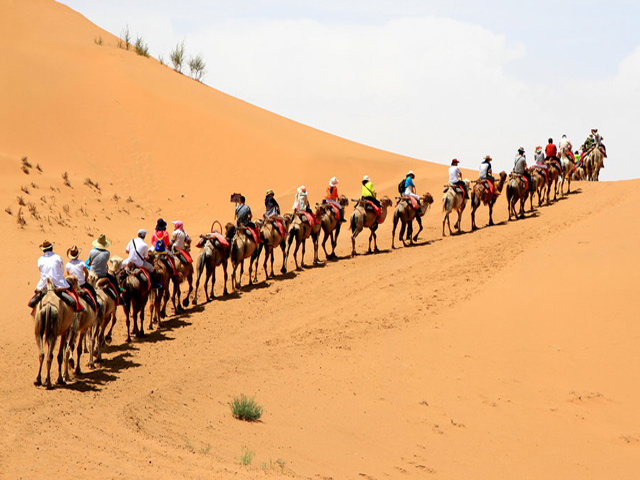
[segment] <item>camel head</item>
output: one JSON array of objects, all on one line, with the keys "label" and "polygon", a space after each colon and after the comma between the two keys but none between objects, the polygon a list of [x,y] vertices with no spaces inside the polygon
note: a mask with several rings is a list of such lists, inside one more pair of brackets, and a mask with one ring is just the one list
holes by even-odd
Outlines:
[{"label": "camel head", "polygon": [[421,203],[425,204],[430,205],[434,202],[434,200],[431,194],[428,192],[421,196]]},{"label": "camel head", "polygon": [[344,195],[340,195],[338,199],[338,203],[343,207],[345,207],[349,205],[349,201],[347,197]]},{"label": "camel head", "polygon": [[122,268],[123,259],[118,256],[114,255],[109,258],[110,265],[109,269],[113,274],[117,274]]},{"label": "camel head", "polygon": [[235,225],[233,223],[229,222],[225,225],[225,238],[230,241],[233,237],[235,235],[236,229]]},{"label": "camel head", "polygon": [[381,206],[382,207],[391,207],[393,204],[392,200],[387,196],[385,196],[380,200]]},{"label": "camel head", "polygon": [[293,218],[293,215],[290,213],[285,213],[283,216],[285,224],[285,229],[287,230],[291,223]]},{"label": "camel head", "polygon": [[328,204],[320,203],[316,203],[316,205],[315,214],[316,218],[320,218],[327,210]]}]

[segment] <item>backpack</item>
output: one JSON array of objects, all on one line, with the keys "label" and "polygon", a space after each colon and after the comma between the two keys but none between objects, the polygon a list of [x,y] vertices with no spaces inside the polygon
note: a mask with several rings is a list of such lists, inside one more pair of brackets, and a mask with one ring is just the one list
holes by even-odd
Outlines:
[{"label": "backpack", "polygon": [[406,182],[406,178],[403,178],[401,182],[398,185],[398,191],[400,195],[403,195],[405,190]]}]

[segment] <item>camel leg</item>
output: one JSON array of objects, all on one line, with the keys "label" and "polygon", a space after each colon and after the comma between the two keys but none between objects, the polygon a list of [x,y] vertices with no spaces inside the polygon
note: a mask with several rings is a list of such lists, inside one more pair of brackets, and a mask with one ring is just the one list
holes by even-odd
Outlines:
[{"label": "camel leg", "polygon": [[271,272],[270,274],[271,278],[275,277],[274,269],[275,253],[275,248],[276,247],[272,246],[270,248],[270,266]]},{"label": "camel leg", "polygon": [[374,245],[374,252],[378,254],[379,250],[377,246],[377,236],[376,231],[378,227],[378,226],[377,222],[372,228],[372,234]]},{"label": "camel leg", "polygon": [[138,314],[139,314],[140,325],[139,338],[143,338],[145,337],[144,328],[144,304],[139,310]]},{"label": "camel leg", "polygon": [[[199,257],[197,266],[198,272],[196,282],[194,297],[192,301],[192,305],[197,305],[197,298],[200,281],[203,272],[205,268],[203,260],[202,265]],[[206,301],[208,301],[207,286],[209,275],[208,271],[205,277],[205,283],[204,285]]]},{"label": "camel leg", "polygon": [[182,303],[183,308],[184,308],[188,307],[189,303],[189,299],[193,291],[193,276],[191,275],[187,275],[186,280],[187,280],[188,290],[186,294],[185,293],[185,298]]},{"label": "camel leg", "polygon": [[313,264],[316,265],[320,263],[319,260],[319,234],[317,235],[312,234],[312,241],[314,249],[314,259]]},{"label": "camel leg", "polygon": [[126,325],[127,329],[127,337],[126,341],[131,343],[130,321],[129,314],[130,313],[128,308],[125,308]]},{"label": "camel leg", "polygon": [[303,268],[305,267],[304,260],[305,255],[306,251],[306,239],[305,239],[303,240],[302,241],[302,252],[301,263],[301,267]]},{"label": "camel leg", "polygon": [[[392,249],[395,249],[395,234],[398,221],[398,218],[397,211],[395,211],[393,217],[392,238]],[[403,235],[404,225],[404,221],[403,223],[400,231],[400,235],[399,238],[402,239]]]},{"label": "camel leg", "polygon": [[[266,245],[265,250],[265,256],[263,264],[263,268],[265,273],[265,277],[268,281],[269,278],[268,267],[267,268],[269,258],[271,253],[269,249],[272,247]],[[256,283],[257,281],[257,268],[256,270]]]},{"label": "camel leg", "polygon": [[77,347],[76,352],[76,358],[75,375],[78,376],[82,374],[80,363],[82,351],[82,347],[84,343],[84,341],[86,337],[86,332],[83,332],[80,336]]},{"label": "camel leg", "polygon": [[404,239],[408,240],[410,245],[413,244],[413,220],[409,220],[407,226],[406,238]]},{"label": "camel leg", "polygon": [[[407,229],[404,219],[402,219],[399,233],[398,238],[403,244],[404,246],[408,246],[407,245],[405,237],[405,233]],[[395,232],[393,232],[392,235],[392,248],[394,248]]]},{"label": "camel leg", "polygon": [[58,377],[56,383],[59,385],[63,385],[66,383],[63,377],[62,372],[62,368],[64,361],[64,354],[66,349],[67,339],[67,334],[60,337],[60,343],[57,356],[58,368]]},{"label": "camel leg", "polygon": [[413,240],[414,242],[417,241],[418,238],[420,233],[422,232],[423,228],[421,217],[416,217],[416,221],[419,227],[418,232],[413,236]]},{"label": "camel leg", "polygon": [[42,384],[41,379],[41,375],[42,367],[45,355],[43,345],[43,336],[38,333],[36,340],[39,350],[39,367],[37,377],[33,385],[39,386]]},{"label": "camel leg", "polygon": [[325,258],[327,259],[330,258],[329,254],[327,253],[326,246],[327,239],[328,239],[330,235],[331,234],[326,231],[328,230],[323,230],[324,236],[323,235],[322,246],[323,250],[325,254]]},{"label": "camel leg", "polygon": [[492,200],[489,204],[489,226],[493,226],[494,224],[492,217],[493,205],[494,207],[495,200]]},{"label": "camel leg", "polygon": [[53,356],[54,358],[53,352],[55,348],[56,339],[47,339],[47,354],[46,375],[45,384],[47,389],[52,389],[51,376],[51,368],[53,361]]},{"label": "camel leg", "polygon": [[332,258],[337,258],[336,254],[335,253],[335,249],[337,246],[337,242],[341,229],[341,223],[338,223],[334,231],[333,235],[331,239],[332,243]]},{"label": "camel leg", "polygon": [[370,235],[368,241],[368,252],[366,253],[372,253],[371,244],[373,237],[373,229],[370,230]]},{"label": "camel leg", "polygon": [[286,259],[287,261],[286,250],[286,243],[284,239],[280,242],[280,247],[282,251],[283,259],[282,267],[280,271],[283,274],[287,272]]}]

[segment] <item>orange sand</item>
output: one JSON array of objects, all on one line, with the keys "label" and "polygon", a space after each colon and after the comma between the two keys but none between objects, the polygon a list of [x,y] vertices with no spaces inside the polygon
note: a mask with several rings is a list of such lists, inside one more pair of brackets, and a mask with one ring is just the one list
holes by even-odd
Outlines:
[{"label": "orange sand", "polygon": [[[640,328],[636,303],[640,273],[639,181],[573,185],[580,190],[522,221],[508,223],[504,197],[496,204],[494,227],[442,240],[440,199],[447,168],[365,147],[306,127],[210,89],[155,62],[116,48],[116,39],[66,7],[47,0],[1,0],[0,24],[2,73],[0,77],[0,201],[13,212],[0,214],[4,252],[12,261],[0,283],[4,327],[0,343],[0,478],[107,478],[148,479],[271,478],[491,478],[636,479],[640,470]],[[419,192],[430,191],[436,199],[417,247],[390,250],[391,223],[387,221],[379,230],[380,254],[346,258],[351,249],[346,228],[337,246],[341,259],[265,282],[263,271],[256,286],[173,317],[142,340],[126,345],[122,311],[103,364],[64,387],[48,391],[33,386],[38,356],[27,302],[37,279],[38,244],[45,238],[55,240],[59,254],[75,242],[88,254],[91,240],[103,231],[115,241],[111,253],[123,255],[124,245],[142,225],[151,231],[157,217],[183,220],[192,237],[209,229],[213,219],[231,220],[230,193],[242,192],[259,215],[265,189],[273,188],[283,209],[288,211],[296,186],[306,184],[312,201],[319,201],[330,176],[339,176],[341,193],[355,198],[362,174],[370,175],[379,191],[391,195],[408,168],[414,169]],[[252,396],[266,409],[261,422],[250,424],[232,419],[227,402],[242,393]],[[23,206],[26,227],[17,228],[18,195],[35,207],[34,216]],[[25,175],[19,168],[23,155],[43,169]],[[256,453],[247,467],[239,461],[243,445]],[[480,208],[477,224],[487,225],[487,209]],[[358,237],[357,250],[365,252],[367,234]],[[468,209],[463,215],[463,231],[471,230]],[[83,184],[85,177],[99,183],[100,191]],[[72,188],[63,186],[62,172],[68,173]]]}]

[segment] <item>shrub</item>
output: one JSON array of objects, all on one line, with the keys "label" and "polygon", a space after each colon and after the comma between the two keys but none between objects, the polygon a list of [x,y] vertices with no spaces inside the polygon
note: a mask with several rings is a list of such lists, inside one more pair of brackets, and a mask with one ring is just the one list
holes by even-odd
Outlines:
[{"label": "shrub", "polygon": [[42,172],[42,170],[39,164],[38,165],[37,163],[35,168],[40,172]]},{"label": "shrub", "polygon": [[17,214],[17,222],[20,227],[24,227],[26,224],[27,223],[22,213],[22,208],[20,208]]},{"label": "shrub", "polygon": [[27,186],[21,186],[21,191],[25,193],[25,194],[29,194],[30,193],[29,190]]},{"label": "shrub", "polygon": [[145,44],[142,38],[143,37],[138,36],[136,40],[135,45],[135,50],[137,54],[145,57],[149,57],[149,50],[148,45]]},{"label": "shrub", "polygon": [[103,44],[103,40],[101,36],[99,36],[94,38],[94,43],[99,46],[102,46]]},{"label": "shrub", "polygon": [[165,64],[165,63],[163,55],[159,55],[158,58],[159,63],[164,66]]},{"label": "shrub", "polygon": [[239,398],[237,397],[231,402],[229,404],[234,417],[241,420],[252,421],[256,421],[262,417],[263,409],[260,405],[256,404],[254,398],[249,398],[242,394]]},{"label": "shrub", "polygon": [[21,206],[25,206],[26,204],[22,196],[17,196],[17,200],[19,205]]},{"label": "shrub", "polygon": [[12,215],[12,211],[10,207],[6,207],[5,210],[5,212],[9,214],[10,215]]},{"label": "shrub", "polygon": [[177,44],[175,48],[170,52],[169,57],[175,71],[182,74],[182,70],[185,58],[185,48],[184,41],[180,42],[182,43]]},{"label": "shrub", "polygon": [[128,25],[128,23],[123,30],[121,34],[121,38],[122,42],[119,42],[118,46],[121,48],[126,48],[124,49],[129,50],[130,48],[132,38]]},{"label": "shrub", "polygon": [[240,458],[242,465],[249,465],[252,461],[255,455],[255,452],[251,450],[250,451],[248,447],[244,446],[243,445],[242,452]]},{"label": "shrub", "polygon": [[188,64],[192,78],[197,81],[201,82],[203,77],[206,72],[205,68],[206,66],[201,54],[200,54],[195,57],[193,57],[189,60]]},{"label": "shrub", "polygon": [[65,171],[62,175],[62,177],[64,181],[64,185],[68,187],[72,187],[71,186],[69,179],[68,173]]}]

